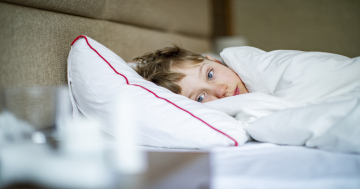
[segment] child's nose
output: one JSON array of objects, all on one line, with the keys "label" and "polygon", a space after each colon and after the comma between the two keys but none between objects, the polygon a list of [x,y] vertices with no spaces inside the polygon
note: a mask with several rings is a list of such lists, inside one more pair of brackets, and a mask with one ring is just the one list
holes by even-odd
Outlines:
[{"label": "child's nose", "polygon": [[223,84],[218,84],[220,85],[216,85],[215,90],[215,96],[218,98],[222,98],[226,97],[226,95],[227,85]]}]

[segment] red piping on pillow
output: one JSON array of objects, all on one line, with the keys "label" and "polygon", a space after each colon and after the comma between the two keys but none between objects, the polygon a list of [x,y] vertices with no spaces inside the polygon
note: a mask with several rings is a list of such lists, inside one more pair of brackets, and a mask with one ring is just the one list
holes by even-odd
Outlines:
[{"label": "red piping on pillow", "polygon": [[190,112],[180,107],[167,99],[160,97],[157,94],[150,90],[140,85],[134,84],[130,84],[126,76],[116,71],[108,61],[102,56],[90,45],[86,36],[82,35],[80,35],[72,42],[71,47],[79,38],[83,37],[86,41],[89,47],[101,57],[114,71],[116,73],[119,75],[121,75],[125,79],[127,84],[129,85],[136,86],[140,87],[146,90],[151,93],[156,97],[163,100],[186,112],[192,116],[205,124],[216,131],[226,136],[235,142],[234,146],[238,146],[238,145],[237,141],[225,133],[215,128],[201,119],[194,115]]}]

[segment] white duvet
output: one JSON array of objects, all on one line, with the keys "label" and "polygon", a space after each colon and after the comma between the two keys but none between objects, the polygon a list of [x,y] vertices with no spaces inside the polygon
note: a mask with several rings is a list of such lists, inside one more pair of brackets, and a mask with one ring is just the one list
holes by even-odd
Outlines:
[{"label": "white duvet", "polygon": [[239,125],[245,129],[251,137],[257,141],[291,145],[303,145],[327,150],[360,153],[360,57],[352,58],[329,53],[282,50],[267,52],[251,47],[235,47],[225,49],[221,54],[224,62],[240,76],[250,93],[226,98],[205,103],[209,106],[235,117],[238,121]]}]

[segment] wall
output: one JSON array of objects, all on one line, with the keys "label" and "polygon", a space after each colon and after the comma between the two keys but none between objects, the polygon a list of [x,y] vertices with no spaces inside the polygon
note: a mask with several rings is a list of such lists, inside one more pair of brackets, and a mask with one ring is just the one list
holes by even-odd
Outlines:
[{"label": "wall", "polygon": [[234,33],[247,38],[249,45],[257,47],[267,51],[278,49],[291,49],[309,51],[322,51],[335,53],[345,55],[351,57],[360,56],[360,0],[231,0],[234,19]]}]

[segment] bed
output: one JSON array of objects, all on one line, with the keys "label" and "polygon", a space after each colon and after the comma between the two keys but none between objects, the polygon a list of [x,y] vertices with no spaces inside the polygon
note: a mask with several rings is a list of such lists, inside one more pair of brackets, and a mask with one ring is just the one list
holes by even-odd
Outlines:
[{"label": "bed", "polygon": [[[360,159],[357,154],[337,153],[298,146],[277,145],[268,143],[249,142],[240,147],[220,147],[204,150],[210,152],[210,188],[226,188],[230,189],[241,188],[319,188],[359,188],[359,163]],[[156,149],[147,147],[146,150],[151,151],[174,151],[174,149]]]},{"label": "bed", "polygon": [[[360,155],[356,153],[334,152],[305,147],[301,145],[293,146],[254,142],[244,128],[239,128],[237,120],[225,113],[194,102],[153,85],[139,78],[127,64],[136,56],[179,42],[186,49],[202,53],[211,52],[211,2],[205,0],[191,1],[168,1],[164,0],[142,1],[85,1],[81,0],[71,1],[41,1],[1,0],[0,5],[2,31],[0,35],[1,42],[1,87],[56,86],[66,85],[69,89],[73,108],[72,117],[79,120],[82,115],[89,118],[96,116],[103,118],[101,130],[109,138],[115,137],[120,127],[114,127],[118,122],[139,125],[142,150],[146,152],[176,152],[185,154],[191,152],[204,153],[209,155],[209,160],[203,159],[199,163],[199,171],[206,175],[198,179],[204,182],[196,182],[186,177],[193,188],[211,188],[215,189],[236,188],[360,188]],[[182,188],[181,184],[172,183],[170,178],[156,188]],[[120,100],[113,94],[121,94],[123,98],[136,100]],[[184,168],[195,167],[198,164],[190,164]],[[107,102],[98,107],[98,101]],[[137,117],[128,116],[135,111]],[[3,163],[12,160],[2,158]],[[126,107],[123,113],[120,107]]]}]

